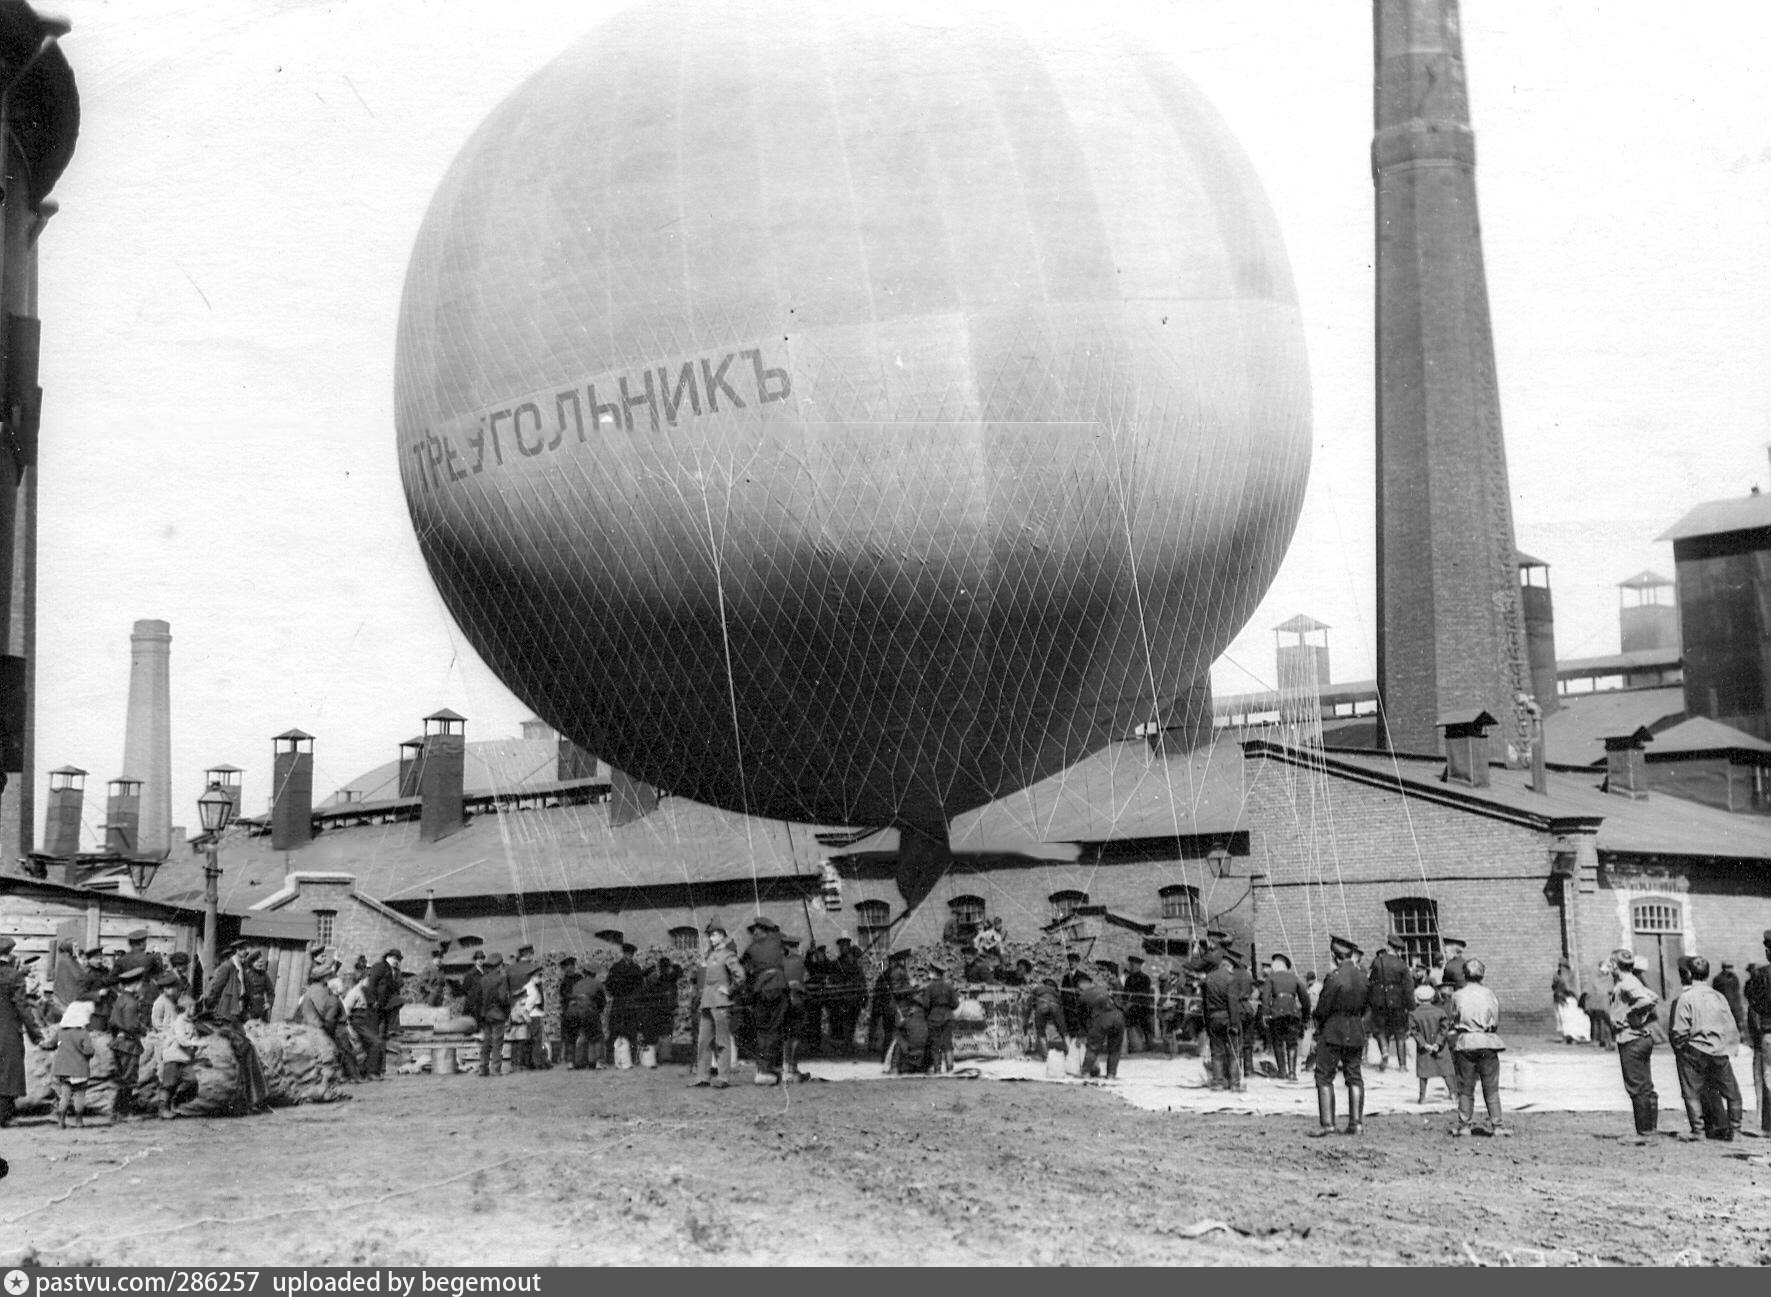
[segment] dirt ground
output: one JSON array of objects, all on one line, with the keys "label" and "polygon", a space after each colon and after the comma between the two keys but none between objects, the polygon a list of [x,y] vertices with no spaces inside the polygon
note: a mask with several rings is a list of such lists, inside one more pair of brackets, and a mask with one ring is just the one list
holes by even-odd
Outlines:
[{"label": "dirt ground", "polygon": [[1771,1264],[1771,1143],[1618,1145],[1628,1117],[1613,1113],[1522,1112],[1513,1140],[1450,1140],[1443,1114],[1370,1117],[1363,1138],[1304,1139],[1312,1119],[1139,1110],[1101,1088],[1071,1084],[911,1078],[717,1090],[685,1089],[683,1068],[648,1071],[544,1072],[499,1078],[404,1076],[354,1090],[351,1102],[284,1109],[259,1118],[138,1122],[62,1133],[47,1119],[26,1118],[0,1134],[13,1173],[0,1184],[0,1263],[216,1265],[879,1264]]}]

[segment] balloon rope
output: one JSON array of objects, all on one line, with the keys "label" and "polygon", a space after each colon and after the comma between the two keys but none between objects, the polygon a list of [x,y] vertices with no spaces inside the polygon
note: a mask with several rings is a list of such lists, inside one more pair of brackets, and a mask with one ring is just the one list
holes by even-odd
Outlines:
[{"label": "balloon rope", "polygon": [[720,550],[704,486],[700,495],[707,528],[718,597],[724,661],[728,691],[728,700],[739,779],[747,852],[752,874],[753,898],[757,912],[761,910],[760,887],[751,823],[745,756],[736,699],[735,672],[733,666]]}]

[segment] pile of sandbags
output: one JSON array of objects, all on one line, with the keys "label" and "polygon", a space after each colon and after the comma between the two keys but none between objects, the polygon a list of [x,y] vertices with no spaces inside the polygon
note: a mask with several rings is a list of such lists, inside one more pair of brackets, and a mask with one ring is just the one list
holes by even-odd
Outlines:
[{"label": "pile of sandbags", "polygon": [[331,1102],[347,1097],[341,1086],[341,1072],[334,1043],[322,1030],[304,1024],[248,1021],[244,1031],[258,1056],[273,1106]]}]

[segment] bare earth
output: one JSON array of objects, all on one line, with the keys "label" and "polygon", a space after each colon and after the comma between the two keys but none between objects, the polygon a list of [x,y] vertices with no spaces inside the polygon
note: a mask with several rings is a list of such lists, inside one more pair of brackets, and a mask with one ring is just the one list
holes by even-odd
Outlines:
[{"label": "bare earth", "polygon": [[932,1264],[1771,1264],[1771,1142],[1619,1147],[1627,1116],[1602,1112],[1523,1112],[1512,1140],[1449,1140],[1442,1113],[1369,1117],[1364,1138],[1304,1139],[1310,1118],[1145,1111],[1086,1085],[919,1079],[813,1083],[786,1088],[685,1089],[683,1068],[542,1073],[494,1079],[395,1077],[337,1105],[295,1107],[254,1119],[153,1121],[64,1132],[42,1118],[25,1118],[0,1135],[13,1174],[0,1183],[0,1263],[169,1265]]}]

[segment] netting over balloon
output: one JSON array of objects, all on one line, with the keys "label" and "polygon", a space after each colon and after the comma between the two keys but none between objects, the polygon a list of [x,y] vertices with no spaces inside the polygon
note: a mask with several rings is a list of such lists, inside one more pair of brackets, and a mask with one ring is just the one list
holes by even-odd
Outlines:
[{"label": "netting over balloon", "polygon": [[1296,304],[1277,230],[1249,166],[1214,113],[1169,65],[1110,40],[1053,44],[993,20],[928,27],[827,6],[649,8],[618,19],[566,53],[498,109],[463,150],[435,197],[411,260],[400,327],[395,414],[406,493],[423,552],[448,606],[488,665],[541,717],[615,766],[672,792],[736,811],[814,823],[936,825],[1048,776],[1167,710],[1210,666],[1263,596],[1297,520],[1308,461],[1308,385]]}]

